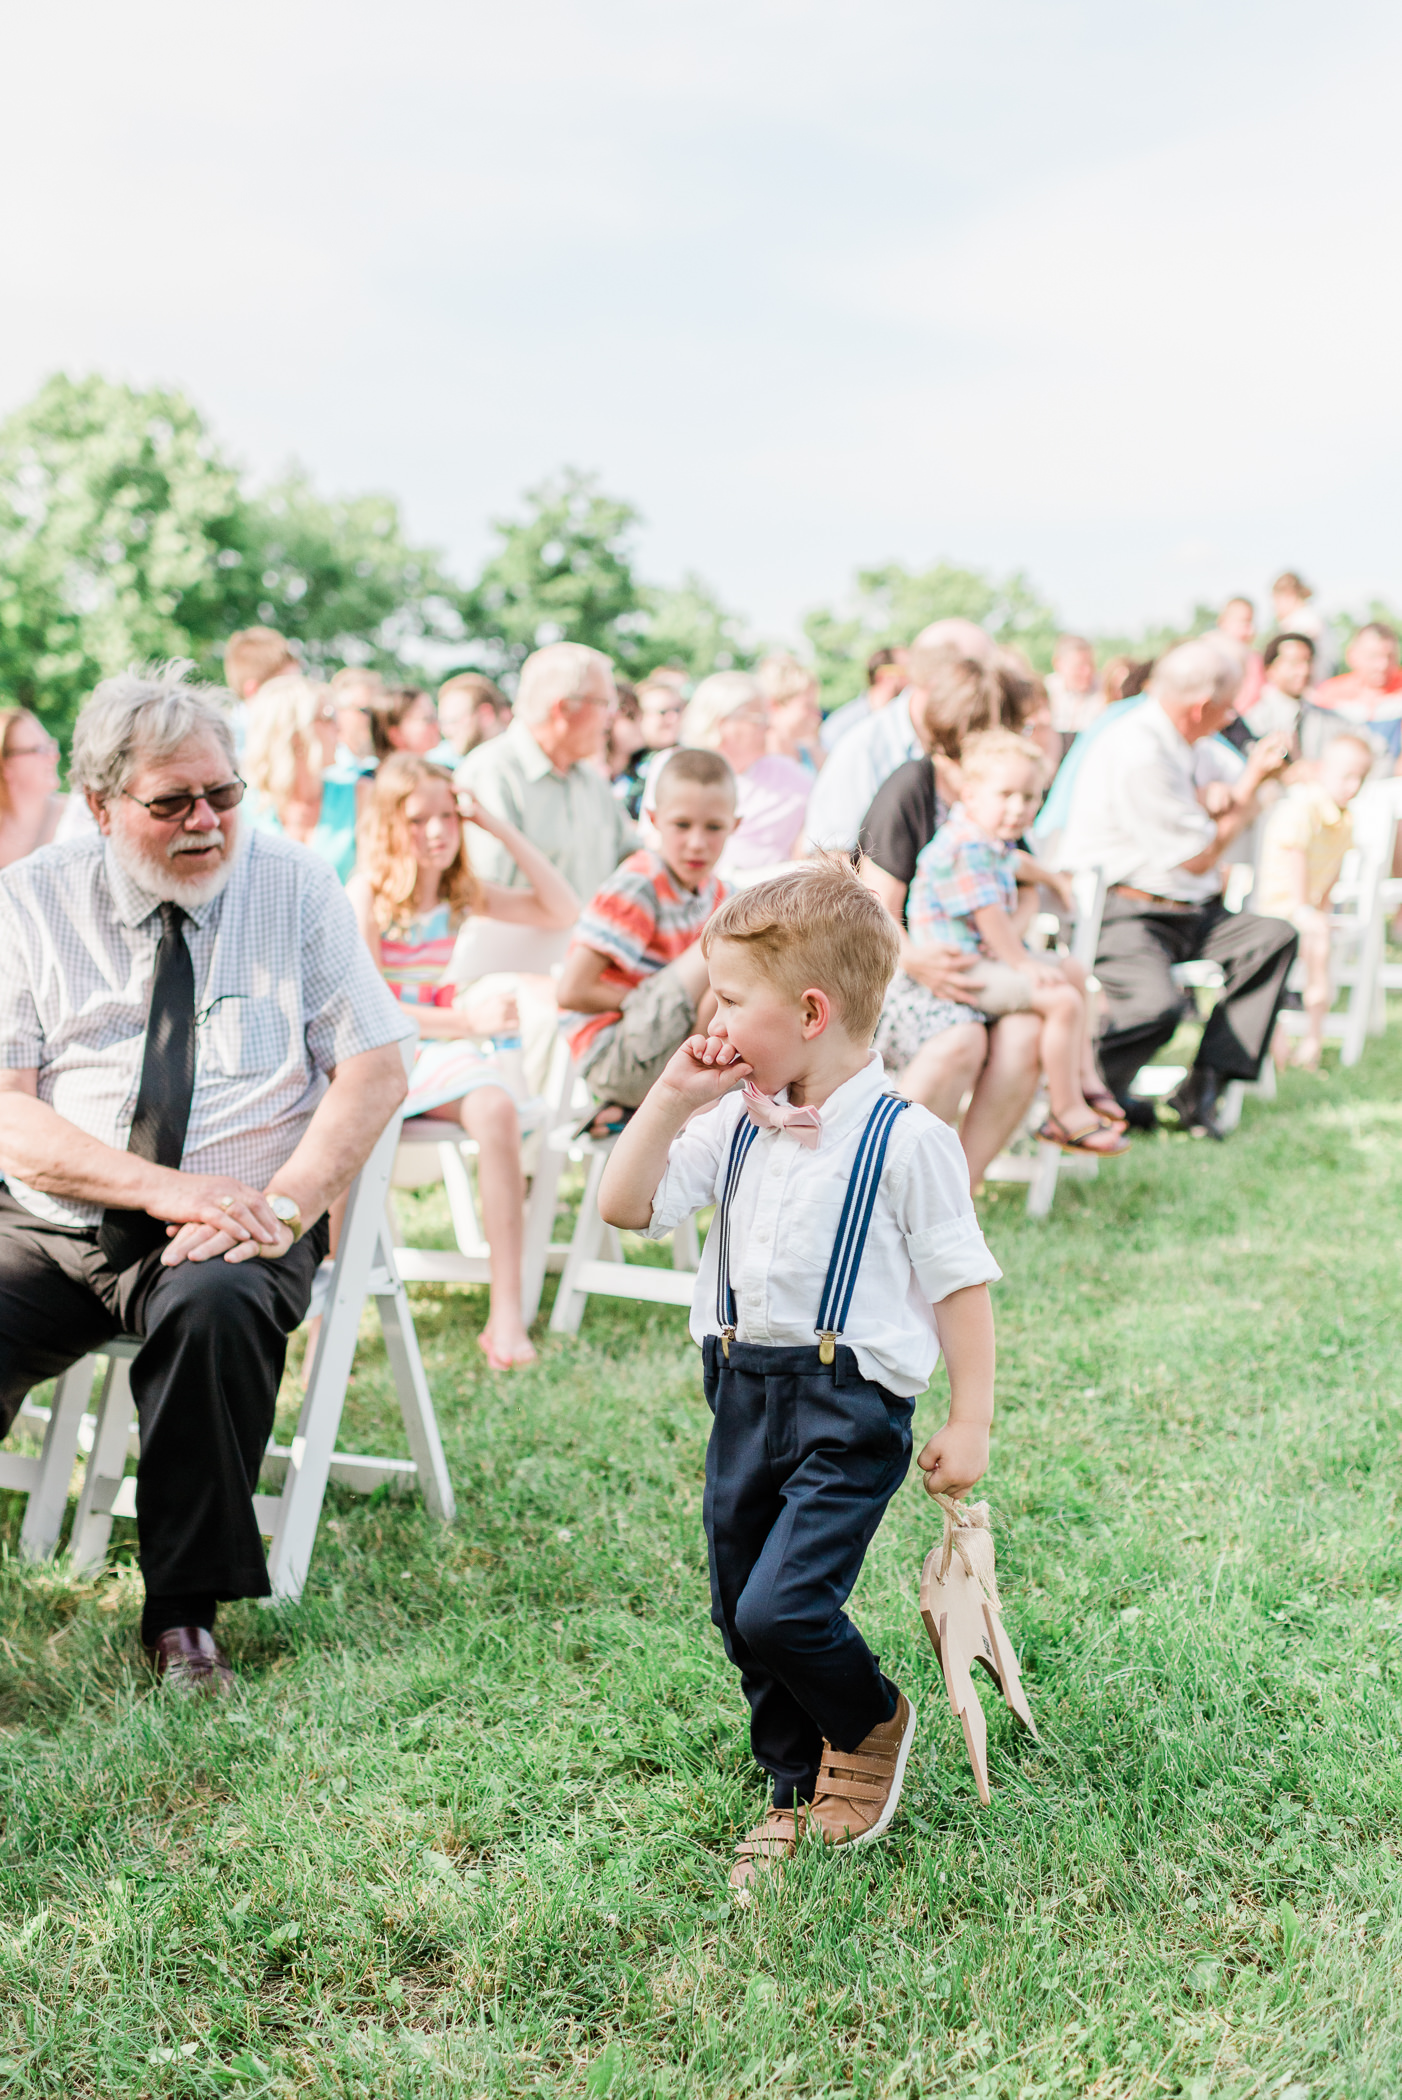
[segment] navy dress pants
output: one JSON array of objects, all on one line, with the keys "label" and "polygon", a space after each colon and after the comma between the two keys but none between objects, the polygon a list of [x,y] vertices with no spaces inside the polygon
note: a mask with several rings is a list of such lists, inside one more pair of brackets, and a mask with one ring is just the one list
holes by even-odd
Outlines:
[{"label": "navy dress pants", "polygon": [[895,1712],[897,1691],[844,1611],[872,1536],[910,1464],[912,1403],[861,1377],[853,1350],[839,1345],[832,1366],[821,1365],[816,1346],[774,1347],[731,1341],[728,1361],[717,1337],[704,1343],[705,1392],[715,1420],[707,1452],[704,1515],[709,1551],[713,1616],[750,1706],[753,1755],[773,1780],[777,1807],[811,1797],[825,1739],[848,1752]]}]

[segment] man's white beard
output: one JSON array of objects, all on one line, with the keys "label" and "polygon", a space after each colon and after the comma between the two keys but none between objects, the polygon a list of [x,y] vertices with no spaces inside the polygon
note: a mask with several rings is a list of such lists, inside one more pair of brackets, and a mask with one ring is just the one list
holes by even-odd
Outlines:
[{"label": "man's white beard", "polygon": [[182,876],[180,854],[158,862],[136,851],[113,825],[106,842],[123,873],[144,892],[160,901],[171,901],[185,908],[197,908],[213,900],[227,884],[238,856],[243,836],[243,826],[238,827],[232,846],[227,846],[217,867],[195,878]]}]

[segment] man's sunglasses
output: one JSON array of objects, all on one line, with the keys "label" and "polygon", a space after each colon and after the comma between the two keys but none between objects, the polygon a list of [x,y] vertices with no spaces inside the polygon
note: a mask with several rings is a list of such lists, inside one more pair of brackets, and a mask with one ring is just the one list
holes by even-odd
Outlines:
[{"label": "man's sunglasses", "polygon": [[200,801],[205,801],[214,812],[223,813],[235,808],[243,799],[246,784],[240,777],[198,792],[171,793],[146,800],[122,791],[125,799],[133,800],[158,822],[171,823],[185,819]]}]

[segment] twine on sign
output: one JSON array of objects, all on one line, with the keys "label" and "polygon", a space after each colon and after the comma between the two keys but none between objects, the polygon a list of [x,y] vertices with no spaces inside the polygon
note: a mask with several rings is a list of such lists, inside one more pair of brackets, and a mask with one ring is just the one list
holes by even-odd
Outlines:
[{"label": "twine on sign", "polygon": [[[1000,1608],[993,1568],[991,1528],[987,1504],[966,1505],[940,1491],[933,1497],[943,1513],[944,1528],[938,1580],[944,1582],[956,1552],[970,1579],[978,1584],[995,1608]],[[976,1559],[988,1561],[986,1569],[977,1565],[970,1547],[970,1533],[978,1538],[980,1549]]]}]

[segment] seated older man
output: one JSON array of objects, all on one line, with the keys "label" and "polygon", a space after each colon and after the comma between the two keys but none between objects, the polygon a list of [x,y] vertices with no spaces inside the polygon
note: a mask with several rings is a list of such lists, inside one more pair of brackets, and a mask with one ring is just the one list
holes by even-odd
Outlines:
[{"label": "seated older man", "polygon": [[[581,899],[591,897],[638,842],[637,832],[603,771],[589,762],[602,755],[616,696],[612,663],[604,654],[579,644],[559,643],[545,646],[526,659],[520,673],[512,723],[508,730],[471,751],[454,776],[492,813],[508,820],[548,857]],[[505,849],[490,841],[474,845],[474,868],[482,878],[518,887],[525,879]]]},{"label": "seated older man", "polygon": [[305,1315],[316,1268],[328,1248],[327,1206],[352,1180],[406,1090],[400,1047],[407,1021],[375,971],[332,870],[302,846],[240,825],[232,736],[221,706],[173,667],[100,684],[77,721],[72,766],[99,827],[89,837],[43,849],[0,874],[0,1165],[9,1185],[0,1194],[0,1434],[9,1427],[27,1390],[123,1331],[143,1338],[130,1370],[141,1435],[136,1512],[145,1596],[141,1638],[158,1675],[186,1687],[222,1688],[231,1674],[213,1635],[218,1601],[269,1593],[266,1561],[252,1502],[291,1331]]},{"label": "seated older man", "polygon": [[1225,1080],[1255,1080],[1268,1046],[1299,936],[1282,920],[1225,911],[1219,867],[1225,850],[1255,818],[1257,789],[1289,761],[1289,739],[1272,733],[1257,743],[1233,781],[1198,788],[1193,746],[1221,731],[1234,717],[1244,655],[1231,641],[1208,634],[1169,651],[1154,668],[1145,703],[1111,725],[1088,749],[1075,784],[1059,858],[1065,868],[1103,868],[1109,887],[1095,967],[1106,1007],[1098,1057],[1106,1081],[1137,1128],[1153,1127],[1152,1108],[1129,1094],[1136,1072],[1169,1040],[1190,1007],[1170,976],[1171,966],[1201,957],[1221,965],[1226,985],[1204,1030],[1193,1067],[1169,1101],[1187,1130],[1221,1139],[1214,1106]]}]

